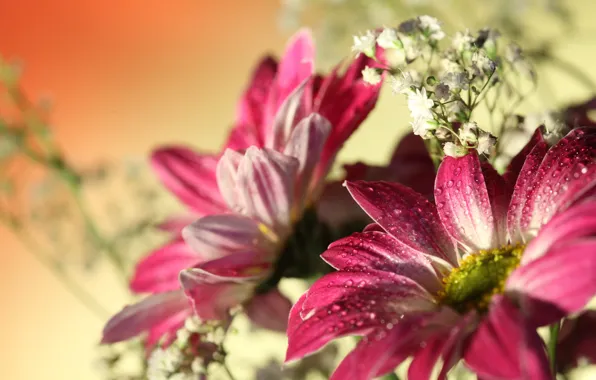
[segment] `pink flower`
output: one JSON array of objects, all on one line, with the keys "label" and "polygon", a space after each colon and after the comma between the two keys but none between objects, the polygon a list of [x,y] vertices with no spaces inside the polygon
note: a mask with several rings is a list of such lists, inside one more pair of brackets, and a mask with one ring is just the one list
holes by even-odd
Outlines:
[{"label": "pink flower", "polygon": [[[247,89],[239,102],[237,120],[225,147],[245,152],[252,158],[242,167],[243,172],[252,171],[255,176],[263,169],[260,165],[271,165],[270,158],[274,161],[285,153],[293,157],[280,158],[300,166],[282,175],[292,177],[292,205],[281,206],[266,216],[261,199],[238,201],[229,189],[236,179],[225,177],[237,175],[225,165],[236,165],[231,161],[241,156],[230,150],[222,155],[197,154],[187,147],[171,146],[159,148],[152,154],[152,165],[164,185],[187,206],[191,214],[168,219],[159,226],[174,235],[173,240],[152,253],[138,264],[131,283],[131,290],[136,293],[151,293],[149,297],[117,314],[106,325],[102,342],[111,343],[127,339],[148,331],[147,345],[153,345],[163,337],[168,343],[192,311],[179,285],[178,275],[181,270],[204,263],[206,268],[216,273],[220,265],[239,266],[236,275],[246,282],[257,271],[268,271],[260,265],[270,266],[274,254],[247,262],[244,256],[237,262],[234,257],[217,261],[240,247],[221,246],[229,233],[236,234],[238,228],[250,228],[247,222],[259,212],[263,222],[276,226],[272,230],[282,239],[290,230],[290,219],[299,217],[303,209],[319,195],[324,185],[323,180],[339,148],[370,112],[376,103],[380,86],[366,86],[359,73],[369,60],[362,58],[354,61],[343,74],[339,74],[339,67],[326,77],[314,75],[314,48],[312,39],[308,31],[301,31],[292,40],[279,64],[268,56],[260,62]],[[230,287],[211,277],[202,281],[209,282],[210,301],[202,300],[209,310],[201,309],[200,315],[207,319],[223,319],[228,308],[237,304],[238,296],[250,287]],[[285,330],[285,320],[291,304],[276,289],[252,298],[260,302],[260,310],[247,305],[247,310],[258,322],[259,316],[286,313],[266,326],[278,330]],[[180,232],[198,216],[209,216],[194,226],[200,228],[197,240],[208,239],[202,243],[192,243],[193,250],[181,240]],[[318,112],[328,118],[322,140],[312,140],[315,120],[325,120],[314,112]],[[247,149],[251,146],[266,147],[267,151]],[[216,169],[221,157],[223,162],[219,175]],[[313,148],[318,142],[325,142],[324,146]],[[231,211],[250,216],[233,215]],[[249,186],[252,191],[262,191]],[[224,235],[217,242],[218,234]]]},{"label": "pink flower", "polygon": [[356,201],[375,222],[363,231],[333,243],[321,257],[338,270],[317,281],[291,310],[288,329],[289,344],[286,361],[292,361],[317,351],[332,339],[347,335],[360,335],[364,337],[334,372],[333,379],[370,379],[390,372],[407,357],[413,356],[408,379],[428,379],[436,363],[442,358],[440,379],[461,359],[483,379],[551,379],[542,339],[536,333],[535,327],[554,323],[569,314],[579,311],[596,292],[596,201],[596,132],[588,129],[576,129],[549,150],[539,131],[514,161],[503,178],[473,152],[461,158],[445,158],[438,172],[435,185],[435,205],[405,186],[386,182],[348,182],[346,186]]}]

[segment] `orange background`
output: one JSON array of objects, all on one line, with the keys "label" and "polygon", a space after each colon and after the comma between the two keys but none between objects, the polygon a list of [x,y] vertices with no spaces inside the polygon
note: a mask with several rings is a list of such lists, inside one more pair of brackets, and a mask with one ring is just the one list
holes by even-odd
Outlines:
[{"label": "orange background", "polygon": [[[236,102],[254,62],[265,52],[281,53],[287,36],[280,32],[277,23],[280,0],[0,0],[0,54],[7,59],[17,59],[24,63],[24,85],[32,99],[46,96],[53,100],[52,122],[57,136],[70,160],[79,164],[92,163],[105,158],[118,159],[129,156],[145,156],[154,145],[170,142],[190,142],[199,148],[214,150],[219,146],[233,117]],[[0,230],[0,336],[3,341],[0,357],[0,377],[10,379],[59,379],[70,380],[95,379],[93,364],[95,349],[104,321],[95,318],[64,290],[55,278],[39,264],[5,231]],[[389,152],[398,127],[407,119],[407,109],[390,96],[384,96],[382,103],[390,104],[385,113],[376,112],[369,121],[376,128],[360,130],[348,145],[342,157],[364,155],[377,161]],[[93,280],[95,290],[114,312],[124,304],[124,293],[108,272]],[[580,65],[594,58],[593,50],[586,47],[584,35],[582,41],[571,41],[558,51],[565,56],[573,56]],[[555,90],[562,101],[581,98],[580,86],[557,74],[550,74],[551,83],[565,83]],[[584,1],[591,8],[579,10],[580,22],[591,27],[594,2]],[[584,65],[587,72],[596,77],[596,67]]]},{"label": "orange background", "polygon": [[[265,52],[281,53],[286,37],[276,27],[278,0],[241,1],[228,0],[0,0],[0,53],[5,59],[18,60],[24,64],[23,84],[31,98],[48,97],[53,101],[52,122],[57,137],[71,161],[79,164],[92,163],[107,157],[144,156],[151,147],[160,143],[188,141],[201,148],[214,150],[218,147],[232,119],[236,100],[246,81],[252,65]],[[57,280],[6,232],[0,230],[0,335],[4,343],[0,351],[0,378],[21,380],[42,378],[76,380],[97,378],[93,364],[103,322],[95,318],[64,290]],[[122,306],[124,297],[117,283],[108,275],[98,279],[95,290],[114,312]]]}]

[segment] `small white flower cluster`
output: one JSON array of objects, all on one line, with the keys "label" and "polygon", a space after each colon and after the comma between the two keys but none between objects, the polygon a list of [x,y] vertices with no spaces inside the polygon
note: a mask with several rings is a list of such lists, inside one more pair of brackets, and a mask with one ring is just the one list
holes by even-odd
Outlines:
[{"label": "small white flower cluster", "polygon": [[206,374],[208,365],[212,362],[223,360],[223,356],[222,351],[218,345],[205,339],[206,335],[212,333],[212,329],[202,324],[194,317],[190,317],[185,322],[184,327],[178,330],[176,335],[176,339],[173,343],[166,347],[157,347],[151,354],[148,361],[147,376],[148,380],[195,380]]},{"label": "small white flower cluster", "polygon": [[[448,46],[443,47],[441,42],[446,36],[437,19],[429,16],[420,16],[404,22],[396,28],[385,28],[381,31],[367,31],[363,36],[354,38],[353,51],[374,58],[378,63],[378,68],[366,67],[363,71],[363,80],[371,84],[377,84],[382,81],[384,71],[394,94],[405,94],[412,119],[411,126],[415,134],[427,139],[437,139],[443,148],[443,152],[433,152],[439,155],[458,156],[466,154],[469,149],[477,149],[479,154],[490,155],[495,154],[495,138],[473,122],[473,111],[481,104],[486,104],[490,112],[495,113],[500,87],[505,87],[503,92],[519,94],[507,78],[512,74],[535,82],[535,74],[519,46],[511,44],[501,48],[500,35],[496,30],[486,29],[473,33],[468,30],[456,33]],[[512,109],[503,111],[501,123],[505,122],[507,116],[513,114]]]}]

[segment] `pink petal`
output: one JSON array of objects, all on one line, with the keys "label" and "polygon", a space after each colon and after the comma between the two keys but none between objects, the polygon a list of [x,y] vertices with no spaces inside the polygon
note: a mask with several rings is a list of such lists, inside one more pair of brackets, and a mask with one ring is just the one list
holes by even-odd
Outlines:
[{"label": "pink petal", "polygon": [[[329,122],[318,114],[312,114],[299,122],[293,131],[285,148],[284,154],[294,157],[298,160],[299,164],[297,181],[295,187],[295,198],[305,200],[313,171],[319,160],[320,154],[331,128]],[[298,207],[302,208],[302,204]]]},{"label": "pink petal", "polygon": [[408,371],[408,380],[426,380],[430,379],[435,366],[442,353],[442,349],[445,344],[447,337],[443,335],[438,335],[429,341],[425,342],[425,346],[415,354],[413,360],[409,366]]},{"label": "pink petal", "polygon": [[431,263],[425,255],[402,244],[391,236],[383,232],[373,232],[355,233],[348,237],[339,240],[331,244],[328,249],[320,256],[330,265],[339,270],[375,269],[392,272],[410,278],[422,285],[431,292],[439,291],[441,284]]},{"label": "pink petal", "polygon": [[436,306],[432,295],[413,280],[393,273],[370,269],[365,272],[334,272],[324,276],[312,285],[302,307],[302,315],[307,316],[315,310],[326,309],[334,311],[347,311],[355,305],[362,310],[392,312],[400,315],[413,312],[434,310]]},{"label": "pink petal", "polygon": [[[490,199],[479,159],[476,151],[472,151],[467,155],[460,158],[446,157],[439,168],[437,175],[435,187],[435,198],[439,215],[444,226],[451,236],[471,252],[499,246],[505,243],[495,226],[501,222],[496,220],[500,215],[494,215],[493,208],[497,209],[502,205],[496,204]],[[496,184],[490,186],[498,189],[491,192],[498,192],[504,186]],[[490,177],[493,182],[501,181],[496,174]]]},{"label": "pink petal", "polygon": [[418,347],[419,341],[413,331],[420,319],[425,317],[412,317],[404,321],[401,321],[389,330],[383,330],[369,335],[361,340],[358,344],[342,361],[329,380],[341,380],[345,379],[358,380],[370,380],[385,375],[394,371],[396,367],[409,357]]},{"label": "pink petal", "polygon": [[263,294],[256,294],[245,307],[245,312],[254,324],[260,327],[275,331],[286,332],[288,325],[288,317],[292,305],[291,301],[276,289]]},{"label": "pink petal", "polygon": [[[281,105],[295,89],[314,74],[314,58],[315,52],[313,39],[309,31],[304,29],[296,33],[289,42],[284,55],[279,63],[277,76],[270,93],[266,106],[265,126],[272,125],[274,115],[277,113]],[[312,104],[312,90],[309,85],[305,91],[306,97],[306,103]]]},{"label": "pink petal", "polygon": [[521,221],[523,214],[531,212],[530,206],[526,206],[526,200],[530,198],[535,189],[534,183],[538,169],[548,150],[548,146],[545,141],[538,141],[527,156],[525,162],[522,167],[516,181],[507,217],[508,229],[511,243],[518,243],[524,241],[523,232],[521,226]]},{"label": "pink petal", "polygon": [[362,55],[353,61],[343,76],[337,74],[338,68],[334,69],[332,74],[324,79],[314,101],[314,111],[319,113],[329,120],[333,128],[322,154],[320,163],[315,172],[315,178],[323,178],[334,158],[345,142],[360,125],[372,110],[376,104],[381,86],[381,84],[372,86],[363,81],[361,75],[362,70],[366,65],[371,66],[373,61],[367,57]]},{"label": "pink petal", "polygon": [[486,163],[482,165],[482,172],[485,179],[486,187],[491,204],[492,215],[494,219],[494,227],[497,241],[504,244],[507,240],[507,216],[508,208],[511,198],[513,187],[506,182],[503,177],[499,175],[495,169],[490,164]]},{"label": "pink petal", "polygon": [[[304,298],[299,301],[301,308],[293,307],[290,315],[288,333],[289,344],[286,361],[291,361],[313,353],[320,349],[331,340],[347,335],[365,335],[378,328],[384,328],[388,323],[397,324],[403,315],[413,312],[425,312],[435,309],[432,297],[417,284],[404,277],[385,272],[371,271],[371,274],[361,273],[338,272],[327,275],[315,283]],[[296,314],[301,315],[303,319],[300,323]]]},{"label": "pink petal", "polygon": [[587,360],[588,363],[592,364],[596,363],[596,310],[588,310],[581,313],[577,318],[571,319],[566,319],[563,323],[559,337],[559,342],[557,346],[557,363],[559,371],[565,372],[579,366],[581,360]]},{"label": "pink petal", "polygon": [[495,296],[487,317],[480,325],[465,351],[464,358],[467,365],[483,379],[509,379],[530,380],[551,379],[550,369],[543,343],[533,327],[529,326],[515,306],[504,296]]},{"label": "pink petal", "polygon": [[[190,309],[188,302],[180,290],[150,295],[138,303],[128,306],[109,320],[104,328],[103,333],[102,344],[114,343],[127,340],[164,323],[168,323],[169,319],[177,314]],[[180,326],[171,326],[170,331],[174,331]]]},{"label": "pink petal", "polygon": [[232,280],[237,279],[242,282],[247,280],[260,279],[266,275],[271,270],[271,263],[262,252],[256,251],[243,251],[227,255],[220,258],[208,261],[198,265],[194,268],[201,271],[207,276],[211,275]]},{"label": "pink petal", "polygon": [[332,376],[331,380],[349,379],[360,380],[368,380],[394,371],[397,366],[418,350],[423,342],[431,341],[439,334],[454,323],[454,318],[460,318],[452,311],[445,309],[437,312],[408,315],[394,323],[389,328],[379,329],[365,337],[357,346],[340,364]]},{"label": "pink petal", "polygon": [[187,318],[193,315],[193,311],[185,297],[186,308],[175,314],[149,330],[145,341],[145,345],[147,352],[155,345],[159,343],[167,347],[176,340],[176,334],[178,330],[182,328]]},{"label": "pink petal", "polygon": [[228,255],[235,252],[258,249],[266,246],[265,240],[257,222],[248,217],[236,214],[220,214],[218,215],[209,215],[198,220],[183,229],[182,235],[187,244],[202,257],[209,259],[217,258]]},{"label": "pink petal", "polygon": [[542,145],[546,146],[545,142],[543,137],[542,128],[537,128],[531,138],[528,142],[517,155],[513,158],[509,164],[503,177],[510,186],[514,186],[519,176],[522,171],[528,157],[536,145]]},{"label": "pink petal", "polygon": [[543,256],[555,245],[567,243],[575,239],[593,236],[596,236],[596,202],[592,201],[571,208],[563,212],[556,216],[540,230],[536,238],[532,239],[526,248],[522,257],[521,265],[524,265]]},{"label": "pink petal", "polygon": [[130,289],[134,292],[140,293],[145,292],[156,293],[175,290],[179,289],[178,275],[181,270],[195,265],[203,259],[200,255],[192,251],[188,245],[183,241],[179,240],[174,240],[152,252],[146,257],[140,260],[137,265],[130,283]]},{"label": "pink petal", "polygon": [[249,299],[257,283],[251,281],[251,278],[235,278],[223,277],[208,273],[200,269],[188,269],[180,272],[180,282],[186,295],[190,301],[195,312],[202,320],[227,320],[229,316],[228,312],[230,308],[237,306]]},{"label": "pink petal", "polygon": [[[534,169],[533,173],[523,172],[518,181],[511,206],[521,214],[518,224],[522,237],[530,237],[557,212],[562,211],[561,205],[569,206],[596,186],[596,162],[593,158],[596,154],[596,129],[575,129],[548,151],[537,170],[533,167],[527,170]],[[523,179],[527,185],[526,189],[517,189],[525,183],[518,183]],[[528,178],[521,178],[524,174],[532,177],[532,181],[528,183]]]},{"label": "pink petal", "polygon": [[230,209],[235,211],[240,212],[244,209],[244,206],[239,198],[238,183],[238,168],[243,157],[243,155],[230,149],[226,149],[219,161],[216,168],[216,175],[218,187],[218,190]]},{"label": "pink petal", "polygon": [[218,190],[215,173],[218,157],[210,155],[200,155],[185,147],[163,147],[153,152],[151,161],[153,168],[165,186],[195,212],[202,215],[221,212],[226,209],[225,204]]},{"label": "pink petal", "polygon": [[305,119],[308,115],[312,114],[312,105],[309,99],[305,98],[309,95],[306,91],[310,90],[311,79],[307,78],[294,89],[280,106],[272,123],[272,130],[268,134],[265,146],[278,151],[283,151],[288,142],[293,131],[301,120]]},{"label": "pink petal", "polygon": [[[516,269],[509,277],[506,284],[506,291],[519,298],[524,311],[533,319],[537,318],[532,314],[541,313],[539,320],[543,323],[553,322],[563,315],[567,315],[581,310],[585,305],[596,293],[596,243],[596,239],[593,237],[588,239],[582,239],[564,244],[558,244],[546,254]],[[551,312],[547,315],[544,311],[542,305],[549,305],[557,310]]]},{"label": "pink petal", "polygon": [[259,149],[251,147],[247,150],[238,170],[238,183],[241,190],[240,195],[246,208],[246,214],[274,228],[283,230],[289,226],[293,201],[293,191],[298,163],[296,159],[268,149]]},{"label": "pink petal", "polygon": [[243,151],[253,144],[259,147],[264,146],[265,140],[265,127],[264,113],[265,105],[277,73],[277,63],[274,58],[267,56],[260,61],[254,71],[250,82],[238,105],[237,112],[236,126],[231,133],[226,146],[231,149]]},{"label": "pink petal", "polygon": [[182,229],[196,220],[197,220],[197,215],[180,215],[172,217],[166,219],[157,225],[156,228],[170,233],[176,235],[181,235]]},{"label": "pink petal", "polygon": [[444,259],[453,265],[457,264],[457,259],[454,245],[441,224],[435,206],[422,196],[402,185],[395,183],[354,181],[356,182],[346,182],[346,186],[355,200],[372,219],[401,243],[417,251]]}]

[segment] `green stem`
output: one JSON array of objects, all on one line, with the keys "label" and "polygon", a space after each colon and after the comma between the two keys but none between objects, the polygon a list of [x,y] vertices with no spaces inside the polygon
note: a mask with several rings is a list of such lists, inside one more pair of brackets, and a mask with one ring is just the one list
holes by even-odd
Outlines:
[{"label": "green stem", "polygon": [[551,364],[551,368],[554,375],[556,376],[557,371],[556,364],[556,352],[560,327],[560,322],[557,322],[550,326],[549,331],[550,329],[550,335],[548,345],[548,351],[549,357]]},{"label": "green stem", "polygon": [[383,378],[383,380],[399,380],[399,377],[394,373],[390,373],[392,374],[385,375]]}]

